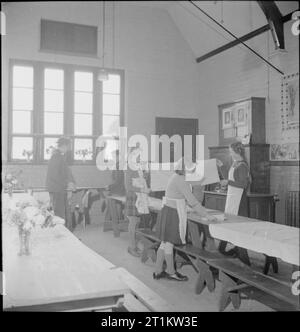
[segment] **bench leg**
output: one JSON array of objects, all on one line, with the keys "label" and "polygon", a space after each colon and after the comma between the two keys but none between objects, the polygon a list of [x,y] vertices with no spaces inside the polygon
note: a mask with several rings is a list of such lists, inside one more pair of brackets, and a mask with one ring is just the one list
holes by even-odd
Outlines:
[{"label": "bench leg", "polygon": [[276,257],[272,257],[267,255],[265,255],[266,258],[264,267],[263,272],[266,276],[268,274],[270,267],[271,265],[274,273],[278,273],[278,263]]},{"label": "bench leg", "polygon": [[179,251],[176,251],[176,255],[174,252],[174,257],[176,257],[175,261],[176,263],[176,267],[179,268],[183,267],[185,265],[191,265],[195,270],[195,268],[192,261],[191,262],[191,258],[187,255],[186,254]]},{"label": "bench leg", "polygon": [[143,245],[143,249],[142,253],[141,258],[142,263],[144,263],[149,259],[147,258],[151,258],[154,263],[156,262],[156,251],[159,245],[159,244],[148,239],[142,236],[141,241]]},{"label": "bench leg", "polygon": [[224,311],[231,301],[235,309],[239,309],[241,303],[241,299],[240,295],[238,291],[233,292],[229,292],[228,289],[237,286],[237,282],[230,277],[226,274],[220,270],[219,275],[220,280],[222,283],[222,288],[221,295],[219,303],[219,309],[220,311]]},{"label": "bench leg", "polygon": [[208,290],[211,292],[215,289],[215,279],[214,279],[212,271],[210,269],[209,265],[202,261],[198,259],[197,262],[198,272],[198,276],[196,282],[195,288],[195,292],[196,294],[200,294],[207,285]]}]

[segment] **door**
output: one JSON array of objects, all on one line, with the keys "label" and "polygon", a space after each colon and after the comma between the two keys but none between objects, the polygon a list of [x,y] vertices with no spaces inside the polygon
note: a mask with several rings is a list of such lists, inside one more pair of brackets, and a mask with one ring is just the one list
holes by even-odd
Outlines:
[{"label": "door", "polygon": [[[192,135],[192,152],[193,162],[197,161],[196,160],[196,137],[198,134],[198,119],[174,118],[156,117],[156,135],[167,135],[170,139],[174,135],[180,135],[182,142],[182,153],[184,153],[184,135]],[[174,144],[171,144],[170,151],[170,162],[174,162],[174,155],[175,153],[174,148]],[[159,156],[159,162],[163,162],[162,153],[162,147],[160,143]]]}]

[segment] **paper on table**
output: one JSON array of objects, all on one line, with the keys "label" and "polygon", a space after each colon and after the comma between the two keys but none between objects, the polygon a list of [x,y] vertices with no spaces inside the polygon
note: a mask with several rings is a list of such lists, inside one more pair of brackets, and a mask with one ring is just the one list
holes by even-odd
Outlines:
[{"label": "paper on table", "polygon": [[221,214],[215,213],[209,213],[209,215],[213,216],[218,222],[222,222],[226,219],[224,213],[219,213]]},{"label": "paper on table", "polygon": [[204,176],[204,181],[200,183],[202,184],[200,185],[206,185],[219,182],[220,180],[217,168],[217,164],[216,159],[209,159],[207,160],[203,160],[197,161],[196,167],[194,172],[186,175],[186,180],[190,182],[194,182],[201,181]]}]

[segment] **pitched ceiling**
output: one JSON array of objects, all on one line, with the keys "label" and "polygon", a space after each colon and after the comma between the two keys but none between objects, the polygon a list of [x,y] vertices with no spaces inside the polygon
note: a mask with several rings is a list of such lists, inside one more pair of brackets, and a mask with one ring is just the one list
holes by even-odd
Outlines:
[{"label": "pitched ceiling", "polygon": [[[168,5],[164,4],[160,7],[167,10],[183,36],[190,46],[195,56],[198,57],[207,53],[235,39],[219,27],[202,13],[188,1],[171,1]],[[240,37],[268,23],[261,9],[256,1],[194,1],[194,3],[210,15],[216,20],[238,37]],[[298,1],[275,1],[283,16],[298,9]]]}]

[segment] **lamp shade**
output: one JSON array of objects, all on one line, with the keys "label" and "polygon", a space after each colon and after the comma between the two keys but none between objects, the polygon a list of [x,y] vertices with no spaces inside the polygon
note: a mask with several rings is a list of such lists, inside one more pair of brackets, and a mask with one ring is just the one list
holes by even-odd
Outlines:
[{"label": "lamp shade", "polygon": [[103,68],[101,68],[98,73],[97,79],[99,80],[97,81],[104,81],[108,80],[108,72]]}]

